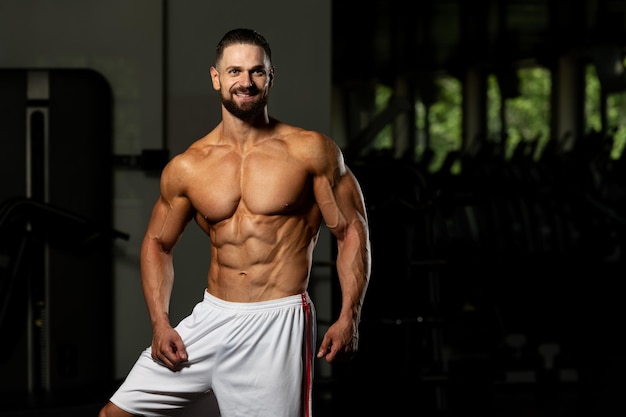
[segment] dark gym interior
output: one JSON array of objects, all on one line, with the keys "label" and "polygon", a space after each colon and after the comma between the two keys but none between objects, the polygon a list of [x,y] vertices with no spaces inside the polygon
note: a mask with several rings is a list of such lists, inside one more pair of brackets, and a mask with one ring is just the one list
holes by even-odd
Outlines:
[{"label": "dark gym interior", "polygon": [[[553,127],[549,144],[538,159],[531,158],[522,143],[508,160],[480,128],[475,136],[466,132],[461,150],[449,158],[462,160],[462,173],[453,175],[445,167],[434,173],[425,168],[424,155],[394,156],[368,148],[374,137],[367,129],[354,129],[347,154],[363,184],[370,215],[373,260],[372,281],[363,318],[362,349],[353,364],[337,372],[338,407],[344,415],[361,415],[378,403],[382,415],[592,416],[620,410],[626,361],[620,329],[622,304],[619,289],[624,270],[625,206],[624,157],[610,160],[606,144],[612,140],[609,128],[593,131],[575,130],[573,145],[565,150],[559,131]],[[504,77],[505,69],[528,60],[556,71],[558,56],[570,54],[579,65],[590,62],[596,65],[604,93],[624,91],[625,1],[515,1],[417,2],[413,13],[392,2],[373,2],[354,25],[342,25],[354,10],[335,4],[335,33],[337,39],[334,69],[335,84],[343,85],[347,96],[375,78],[393,86],[402,77],[423,98],[429,96],[422,75],[440,71],[463,78],[472,67]],[[595,48],[613,48],[621,59],[616,72],[607,77],[601,67],[609,63],[593,57]],[[366,56],[362,71],[341,71],[359,61]],[[585,123],[583,114],[573,110],[574,125]]]},{"label": "dark gym interior", "polygon": [[[391,0],[370,0],[357,3],[333,1],[332,84],[342,104],[346,159],[361,182],[368,207],[373,254],[372,277],[362,317],[361,349],[351,363],[334,367],[332,377],[315,379],[315,410],[318,417],[369,415],[400,416],[594,416],[620,412],[622,390],[626,388],[626,353],[620,332],[626,227],[626,157],[609,159],[606,143],[612,138],[610,128],[586,132],[581,108],[585,85],[581,81],[572,96],[580,98],[570,115],[574,129],[566,145],[556,121],[551,126],[549,145],[537,161],[521,151],[506,160],[485,134],[484,109],[463,108],[481,120],[464,120],[462,147],[449,158],[463,163],[460,174],[442,168],[432,173],[425,164],[426,154],[382,152],[372,146],[377,132],[396,115],[408,113],[408,149],[414,149],[414,113],[391,101],[384,121],[372,116],[372,80],[392,87],[406,81],[407,96],[419,101],[429,96],[432,76],[444,73],[466,82],[468,72],[505,75],[522,63],[532,62],[558,73],[559,57],[570,56],[572,65],[596,65],[604,94],[626,94],[626,80],[623,66],[626,47],[626,0],[432,0],[410,3]],[[112,333],[111,241],[127,238],[124,231],[113,230],[111,219],[112,177],[112,158],[110,92],[98,75],[89,71],[50,71],[44,97],[37,91],[37,74],[19,70],[0,70],[0,177],[9,179],[0,186],[0,333],[0,416],[94,416],[116,381],[112,372],[111,345],[92,342]],[[602,72],[609,63],[598,60],[594,51],[607,49],[621,56],[621,66],[614,74]],[[26,361],[57,389],[53,395],[27,381]],[[72,298],[72,303],[48,303],[65,290],[98,294],[90,299]],[[63,136],[60,147],[44,148],[43,135]],[[73,152],[81,152],[83,168],[67,162]],[[83,329],[80,335],[71,334],[61,322]],[[52,174],[53,182],[42,175],[44,162]],[[476,98],[465,100],[465,107],[485,101]],[[32,324],[30,334],[22,334],[25,320]],[[43,354],[52,359],[47,367],[39,363]],[[67,111],[80,101],[80,114]],[[91,316],[75,312],[88,309],[99,313]],[[100,278],[88,281],[80,278],[95,273]],[[38,327],[46,319],[60,325]],[[5,137],[26,138],[22,141],[8,141]],[[47,288],[44,280],[60,283]],[[74,94],[55,94],[61,88]],[[29,172],[24,178],[14,172]]]}]

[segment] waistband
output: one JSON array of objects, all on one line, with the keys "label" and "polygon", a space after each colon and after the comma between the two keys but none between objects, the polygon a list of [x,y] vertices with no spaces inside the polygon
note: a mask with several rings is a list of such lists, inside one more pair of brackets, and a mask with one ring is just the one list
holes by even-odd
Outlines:
[{"label": "waistband", "polygon": [[276,299],[254,302],[233,302],[224,300],[214,296],[205,290],[204,293],[204,301],[221,308],[228,310],[247,311],[263,311],[277,309],[294,306],[300,306],[304,303],[310,304],[311,302],[308,292],[306,292]]}]

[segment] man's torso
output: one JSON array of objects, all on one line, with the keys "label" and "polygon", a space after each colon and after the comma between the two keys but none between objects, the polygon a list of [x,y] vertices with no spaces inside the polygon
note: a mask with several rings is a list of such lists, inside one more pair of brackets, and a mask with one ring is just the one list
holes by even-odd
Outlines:
[{"label": "man's torso", "polygon": [[312,252],[320,226],[321,217],[313,195],[312,174],[306,158],[302,158],[301,138],[296,131],[272,136],[244,148],[220,143],[215,131],[193,145],[194,180],[185,184],[186,194],[196,211],[196,222],[211,238],[211,263],[208,280],[209,292],[218,297],[233,301],[255,301],[282,297],[305,291],[308,283]]}]

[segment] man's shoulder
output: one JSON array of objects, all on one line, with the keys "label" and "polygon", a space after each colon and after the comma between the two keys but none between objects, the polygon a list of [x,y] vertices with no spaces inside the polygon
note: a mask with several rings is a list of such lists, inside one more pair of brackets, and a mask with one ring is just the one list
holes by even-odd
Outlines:
[{"label": "man's shoulder", "polygon": [[290,143],[301,144],[307,143],[311,145],[317,144],[321,145],[328,141],[332,142],[332,139],[326,135],[318,131],[304,128],[299,126],[291,125],[281,122],[279,122],[275,127],[275,134],[283,138]]},{"label": "man's shoulder", "polygon": [[167,166],[172,170],[178,170],[193,169],[194,165],[200,162],[207,157],[214,142],[210,137],[210,134],[206,136],[196,140],[184,150],[171,158]]},{"label": "man's shoulder", "polygon": [[277,126],[277,135],[289,150],[291,155],[302,162],[302,167],[306,167],[312,171],[320,173],[333,171],[334,167],[343,160],[341,151],[338,145],[328,136],[318,131],[291,125],[285,124],[281,126]]}]

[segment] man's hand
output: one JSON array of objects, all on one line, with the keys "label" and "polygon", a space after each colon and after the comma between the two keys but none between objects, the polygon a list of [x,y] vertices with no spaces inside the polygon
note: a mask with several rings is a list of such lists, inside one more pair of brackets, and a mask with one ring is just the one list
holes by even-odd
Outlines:
[{"label": "man's hand", "polygon": [[153,330],[152,349],[152,358],[170,369],[174,371],[180,370],[188,359],[187,352],[180,336],[171,326],[163,326]]},{"label": "man's hand", "polygon": [[324,336],[317,354],[317,358],[325,358],[327,362],[331,363],[336,362],[345,362],[350,360],[356,353],[358,349],[358,328],[356,323],[351,320],[346,320],[342,321],[338,320],[330,326]]}]

